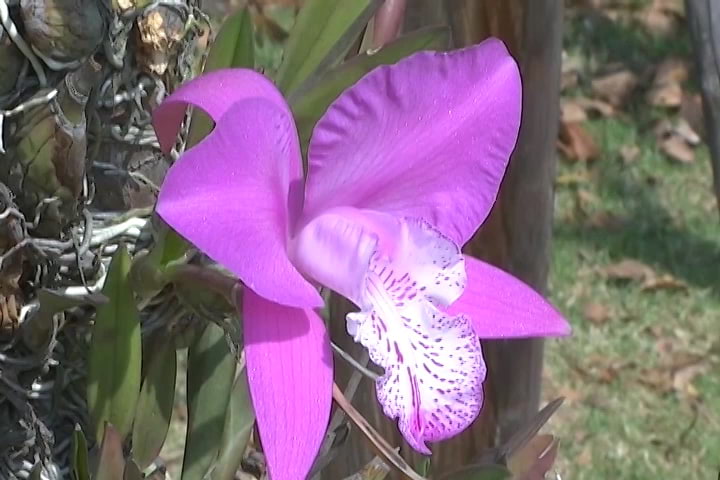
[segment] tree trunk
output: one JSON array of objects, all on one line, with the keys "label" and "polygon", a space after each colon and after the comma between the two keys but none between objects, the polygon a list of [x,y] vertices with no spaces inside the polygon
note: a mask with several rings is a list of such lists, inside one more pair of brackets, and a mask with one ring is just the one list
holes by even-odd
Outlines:
[{"label": "tree trunk", "polygon": [[686,0],[686,9],[700,82],[702,94],[707,140],[710,151],[716,199],[720,208],[720,6],[716,0]]},{"label": "tree trunk", "polygon": [[[520,64],[524,84],[523,115],[519,140],[494,210],[480,232],[467,246],[468,253],[483,258],[515,275],[544,294],[548,274],[553,207],[553,182],[555,174],[555,143],[558,129],[562,39],[562,0],[446,0],[441,9],[437,1],[411,3],[405,29],[440,23],[449,18],[456,47],[474,44],[491,35],[502,38]],[[482,449],[493,446],[505,439],[537,411],[540,396],[543,344],[541,339],[483,342],[489,375],[485,387],[485,405],[480,417],[471,428],[454,439],[435,446],[431,469],[435,475],[451,470],[475,460]],[[405,445],[394,424],[385,418],[377,402],[373,385],[364,378],[353,400],[363,414],[393,445],[402,446],[402,452],[414,465],[422,458]],[[339,458],[323,473],[325,479],[338,479],[355,472],[374,455],[361,435],[354,431],[344,446]],[[344,322],[334,321],[331,326],[331,334],[335,341],[358,359],[363,349],[352,342],[345,333]],[[344,300],[332,299],[331,318],[342,319],[351,306]],[[339,385],[345,385],[354,370],[339,360],[336,364]]]}]

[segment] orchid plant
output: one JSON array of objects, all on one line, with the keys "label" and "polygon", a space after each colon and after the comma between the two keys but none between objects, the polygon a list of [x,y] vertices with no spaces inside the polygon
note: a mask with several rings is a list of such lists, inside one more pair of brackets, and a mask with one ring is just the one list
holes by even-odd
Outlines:
[{"label": "orchid plant", "polygon": [[323,307],[322,288],[345,296],[358,308],[346,317],[347,332],[367,349],[371,360],[385,371],[376,383],[377,397],[386,415],[396,420],[403,437],[416,451],[430,455],[429,443],[445,440],[468,428],[482,408],[485,370],[480,339],[568,335],[570,328],[562,316],[535,291],[499,269],[462,253],[462,248],[484,222],[492,207],[518,135],[521,115],[521,81],[517,66],[501,42],[492,38],[476,46],[446,53],[419,52],[393,65],[378,67],[349,88],[330,106],[314,128],[308,149],[306,176],[295,122],[286,100],[270,79],[250,69],[225,69],[201,75],[175,91],[155,111],[153,121],[161,147],[166,153],[172,148],[188,105],[202,109],[216,124],[211,134],[180,157],[165,178],[157,203],[157,213],[181,235],[236,276],[242,285],[234,299],[242,316],[249,385],[261,440],[272,480],[297,480],[307,476],[325,434],[331,407],[333,361],[326,325],[317,310]]}]

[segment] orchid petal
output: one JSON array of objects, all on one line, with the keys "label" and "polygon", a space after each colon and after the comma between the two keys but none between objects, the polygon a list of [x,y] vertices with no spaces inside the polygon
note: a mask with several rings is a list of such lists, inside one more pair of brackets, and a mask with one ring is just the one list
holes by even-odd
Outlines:
[{"label": "orchid petal", "polygon": [[465,256],[465,263],[468,279],[467,285],[461,297],[446,310],[448,315],[464,314],[469,317],[478,336],[483,339],[493,339],[562,336],[570,335],[571,330],[569,324],[542,296],[519,280],[498,268],[469,256]]},{"label": "orchid petal", "polygon": [[272,480],[294,480],[306,478],[325,436],[330,414],[333,378],[332,358],[328,336],[322,319],[311,309],[305,310],[282,306],[268,301],[245,288],[242,308],[244,320],[244,336],[248,373],[248,380],[262,445]]},{"label": "orchid petal", "polygon": [[305,208],[307,214],[312,215],[331,207],[348,206],[385,212],[402,217],[424,218],[459,246],[470,238],[487,216],[494,202],[518,133],[521,107],[521,84],[517,65],[499,40],[490,39],[477,46],[449,53],[422,52],[408,57],[395,65],[381,67],[368,74],[333,103],[315,128],[309,147],[309,164]]},{"label": "orchid petal", "polygon": [[258,295],[285,305],[300,307],[320,307],[323,303],[318,291],[304,279],[291,263],[286,252],[289,220],[301,205],[302,170],[297,136],[291,119],[287,113],[266,99],[254,98],[237,102],[227,110],[212,133],[202,142],[185,153],[172,167],[166,177],[157,202],[157,213],[172,227],[210,257],[230,270]]},{"label": "orchid petal", "polygon": [[184,84],[163,101],[153,112],[153,123],[162,151],[166,153],[171,150],[185,115],[188,105],[198,107],[207,113],[216,124],[222,116],[237,102],[249,98],[263,98],[273,103],[284,110],[289,111],[287,106],[281,94],[269,79],[250,69],[221,69],[212,72],[206,73]]},{"label": "orchid petal", "polygon": [[397,219],[387,214],[349,209],[336,209],[324,213],[307,224],[299,233],[296,263],[307,274],[336,291],[351,292],[351,298],[362,310],[347,316],[348,332],[369,350],[370,358],[386,370],[377,385],[377,395],[386,415],[397,418],[400,430],[410,445],[420,452],[429,453],[425,442],[442,440],[461,432],[475,419],[482,405],[482,382],[486,373],[479,342],[467,317],[446,315],[439,309],[455,301],[462,293],[465,283],[464,260],[459,248],[426,222],[416,219]]}]

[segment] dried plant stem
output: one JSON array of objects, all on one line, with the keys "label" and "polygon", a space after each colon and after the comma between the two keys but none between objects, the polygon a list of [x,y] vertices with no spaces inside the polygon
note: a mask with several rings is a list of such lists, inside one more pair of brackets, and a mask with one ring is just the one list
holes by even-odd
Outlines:
[{"label": "dried plant stem", "polygon": [[343,350],[337,345],[333,342],[331,342],[331,345],[336,354],[337,354],[356,369],[356,370],[364,375],[373,381],[377,381],[381,376],[371,371],[352,357],[352,356]]}]

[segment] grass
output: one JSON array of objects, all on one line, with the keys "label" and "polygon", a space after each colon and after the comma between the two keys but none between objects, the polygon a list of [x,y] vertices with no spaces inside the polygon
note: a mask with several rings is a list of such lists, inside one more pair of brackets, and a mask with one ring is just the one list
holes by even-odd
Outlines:
[{"label": "grass", "polygon": [[[652,126],[656,119],[675,114],[657,110],[644,103],[640,93],[621,116],[588,120],[587,127],[603,150],[599,159],[590,165],[560,163],[559,176],[575,175],[588,181],[557,187],[551,283],[552,300],[570,319],[575,333],[571,339],[552,343],[547,350],[545,390],[547,399],[563,394],[568,400],[553,420],[551,429],[561,438],[562,448],[557,467],[563,477],[576,480],[635,479],[715,479],[720,471],[720,225],[720,220],[712,192],[711,170],[706,150],[701,148],[694,164],[684,165],[671,162],[658,149]],[[590,72],[609,62],[621,62],[638,72],[670,55],[690,56],[689,41],[684,30],[670,37],[658,37],[606,20],[586,17],[571,17],[565,40],[567,52],[582,57]],[[638,260],[687,284],[687,289],[643,291],[640,282],[615,283],[601,275],[602,267],[626,258]],[[699,357],[705,369],[679,390],[662,388],[652,383],[653,375],[671,375],[668,358]],[[607,211],[623,221],[621,225],[591,226],[577,209],[579,190],[585,200],[585,215]],[[589,303],[601,304],[609,313],[606,321],[591,323],[582,312]],[[623,145],[637,145],[641,152],[633,162],[623,163],[620,152]],[[587,93],[584,84],[568,95]]]}]

